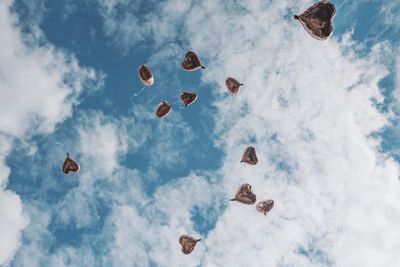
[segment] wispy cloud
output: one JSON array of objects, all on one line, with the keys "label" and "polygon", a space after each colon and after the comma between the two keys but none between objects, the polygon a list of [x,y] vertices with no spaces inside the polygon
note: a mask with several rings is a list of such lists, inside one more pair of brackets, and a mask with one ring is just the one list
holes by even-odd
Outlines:
[{"label": "wispy cloud", "polygon": [[[199,207],[205,199],[211,200],[211,192],[193,199],[193,189],[203,191],[208,184],[203,178],[192,175],[184,179],[177,179],[176,184],[170,182],[169,177],[159,170],[182,166],[186,161],[181,159],[181,154],[190,149],[185,147],[191,136],[190,128],[184,123],[178,126],[174,123],[157,119],[153,113],[139,108],[132,110],[132,116],[116,118],[94,111],[81,112],[75,123],[76,129],[71,129],[70,139],[63,144],[69,148],[82,167],[80,175],[70,175],[68,181],[59,181],[56,186],[64,189],[55,204],[54,199],[44,197],[27,205],[28,214],[39,213],[43,215],[32,221],[29,228],[25,230],[25,238],[29,241],[23,244],[15,261],[15,265],[32,266],[46,265],[46,258],[50,257],[52,262],[76,262],[83,254],[88,253],[88,257],[100,253],[104,256],[99,258],[93,264],[118,265],[128,261],[125,255],[130,254],[129,258],[136,259],[142,254],[147,258],[143,262],[143,267],[152,256],[146,251],[137,250],[129,244],[134,236],[143,236],[143,229],[148,225],[161,226],[173,219],[166,215],[173,209],[186,210],[175,224],[179,227],[178,221],[185,220],[191,228],[190,212],[192,200],[198,201]],[[142,171],[134,163],[126,163],[128,152],[134,154],[140,151],[148,152],[148,167]],[[72,240],[79,240],[80,248],[71,247],[68,238],[60,244],[50,235],[54,231],[68,231],[77,235]],[[50,166],[42,165],[44,183],[51,183],[55,175],[52,170],[57,161],[53,161]],[[132,217],[143,216],[142,220],[134,223],[136,228],[131,229],[133,223],[128,223]],[[30,262],[28,255],[35,255],[37,262]],[[179,114],[172,115],[168,118],[174,121],[178,120]],[[167,242],[176,245],[176,236]],[[53,188],[48,188],[42,195],[48,195]],[[146,184],[154,186],[153,190],[147,190]],[[50,248],[54,251],[50,256],[46,253]],[[183,136],[174,142],[175,135]],[[153,232],[148,237],[156,237],[157,233]],[[155,182],[164,180],[165,186]],[[60,153],[46,152],[53,153],[55,157],[59,157]],[[142,240],[150,246],[153,242]],[[175,198],[183,190],[188,191]],[[169,154],[168,160],[162,155]],[[76,185],[71,187],[72,180]],[[190,188],[193,182],[198,183]],[[85,240],[92,240],[88,244]],[[100,244],[107,244],[99,248]],[[142,243],[137,246],[142,248]],[[152,147],[148,148],[150,142]],[[47,218],[45,222],[41,220]],[[131,234],[127,234],[128,229]]]},{"label": "wispy cloud", "polygon": [[[339,35],[326,42],[317,42],[311,39],[296,22],[288,19],[293,12],[301,12],[311,2],[279,1],[253,1],[237,4],[209,1],[190,5],[178,25],[184,24],[183,39],[209,63],[202,79],[206,82],[220,85],[216,94],[220,100],[214,104],[219,112],[215,116],[216,127],[215,142],[223,148],[227,156],[222,168],[223,178],[221,186],[229,196],[243,182],[252,183],[259,198],[268,197],[276,199],[276,208],[265,218],[246,207],[231,205],[222,216],[206,241],[206,253],[202,254],[202,265],[230,266],[245,265],[257,266],[261,263],[274,266],[294,264],[298,266],[326,265],[349,266],[361,264],[365,266],[389,265],[400,260],[396,252],[396,225],[400,212],[396,199],[399,195],[397,163],[379,153],[379,141],[370,135],[388,124],[388,116],[379,112],[372,103],[384,100],[378,84],[389,72],[383,64],[386,44],[377,45],[364,57],[357,54],[358,45],[346,36],[341,40]],[[241,166],[238,159],[249,141],[255,146],[260,156],[260,164],[253,168]],[[225,97],[224,79],[228,76],[238,77],[245,85],[236,97]],[[156,263],[161,266],[180,265],[170,258]],[[164,18],[174,17],[174,12],[163,13]],[[175,1],[168,1],[164,6],[173,5]],[[163,23],[159,22],[159,29],[163,29]]]},{"label": "wispy cloud", "polygon": [[[276,205],[272,213],[264,219],[253,211],[233,206],[224,214],[210,237],[209,253],[204,256],[203,265],[258,265],[262,262],[271,266],[285,265],[308,266],[313,265],[327,265],[326,261],[338,266],[349,266],[361,263],[366,266],[387,265],[398,260],[398,255],[387,250],[394,245],[393,232],[400,210],[396,203],[387,200],[388,192],[392,192],[394,200],[400,191],[391,189],[398,184],[397,163],[379,154],[376,140],[368,136],[387,124],[387,118],[375,108],[371,100],[383,101],[378,84],[389,72],[380,63],[381,50],[386,46],[376,46],[367,57],[359,57],[354,51],[352,44],[334,37],[329,42],[314,42],[295,21],[282,19],[282,15],[295,4],[280,1],[262,4],[254,0],[244,5],[244,9],[254,11],[248,13],[240,11],[226,12],[227,5],[210,3],[213,8],[198,7],[198,16],[206,19],[193,21],[193,47],[212,62],[204,76],[205,81],[213,81],[220,84],[220,93],[226,90],[223,84],[223,78],[234,74],[240,77],[245,85],[236,98],[224,98],[216,103],[219,113],[215,118],[220,127],[216,139],[222,143],[228,157],[223,167],[226,192],[232,192],[241,182],[251,182],[259,198],[269,197],[275,199]],[[237,162],[245,145],[252,139],[261,159],[255,168],[245,168]],[[300,248],[309,247],[311,242],[317,242],[319,252],[325,257],[300,252]],[[248,218],[252,223],[250,228],[241,218]],[[230,244],[230,250],[220,245],[221,243]],[[356,242],[364,237],[361,246]],[[249,47],[238,54],[238,49]],[[239,256],[246,250],[246,257]],[[246,107],[241,112],[237,107]],[[236,64],[226,64],[232,61]]]},{"label": "wispy cloud", "polygon": [[[377,44],[365,55],[357,54],[359,44],[352,41],[351,34],[336,36],[325,42],[318,42],[310,38],[298,23],[289,19],[293,13],[300,13],[311,1],[247,1],[231,3],[210,0],[181,3],[173,0],[150,4],[153,10],[140,18],[144,2],[120,1],[100,1],[101,11],[105,20],[105,33],[112,37],[117,46],[128,50],[149,36],[159,43],[168,43],[173,40],[196,51],[208,65],[201,78],[204,83],[214,85],[214,104],[216,112],[209,117],[216,125],[212,135],[214,143],[225,153],[221,167],[212,173],[196,170],[184,177],[169,177],[165,171],[185,163],[181,153],[187,153],[193,135],[188,124],[180,122],[179,114],[171,114],[167,120],[156,120],[151,110],[138,106],[129,116],[117,118],[94,111],[80,113],[76,126],[75,152],[84,167],[79,176],[69,176],[78,184],[73,189],[67,189],[56,204],[44,200],[28,203],[29,214],[39,214],[25,232],[27,241],[22,247],[15,262],[19,266],[67,265],[140,266],[328,266],[390,266],[400,261],[397,224],[400,218],[398,164],[379,151],[380,140],[372,135],[388,125],[389,115],[379,111],[375,104],[384,100],[378,83],[390,72],[384,64],[390,44]],[[251,183],[259,201],[270,198],[275,200],[275,206],[267,216],[259,215],[254,207],[227,202],[241,183]],[[204,238],[189,257],[181,253],[177,238],[185,232]],[[77,244],[56,242],[51,232],[52,224],[58,230],[71,227],[70,233],[76,233]],[[239,161],[245,148],[249,144],[256,146],[259,162],[256,166],[245,166]],[[238,78],[244,85],[236,96],[227,95],[224,81],[229,75]],[[133,162],[127,162],[128,155],[139,153],[149,161],[143,170]],[[54,128],[55,118],[46,123]],[[203,231],[199,224],[207,225]]]},{"label": "wispy cloud", "polygon": [[[0,38],[0,44],[2,48],[0,52],[0,111],[1,115],[0,122],[0,141],[1,145],[0,180],[1,187],[0,194],[0,215],[2,219],[0,223],[0,264],[7,263],[11,258],[20,244],[21,231],[28,223],[28,218],[24,212],[20,197],[14,193],[6,189],[7,181],[10,171],[5,162],[6,158],[13,149],[16,140],[24,140],[35,134],[49,133],[53,131],[56,124],[71,115],[73,106],[78,103],[78,97],[83,88],[86,81],[97,79],[96,73],[92,70],[80,67],[75,57],[63,51],[57,49],[43,39],[38,42],[37,35],[32,38],[22,34],[17,22],[17,17],[10,12],[13,1],[1,1],[0,6],[0,25],[2,29],[2,34]],[[35,18],[31,22],[38,22]]]}]

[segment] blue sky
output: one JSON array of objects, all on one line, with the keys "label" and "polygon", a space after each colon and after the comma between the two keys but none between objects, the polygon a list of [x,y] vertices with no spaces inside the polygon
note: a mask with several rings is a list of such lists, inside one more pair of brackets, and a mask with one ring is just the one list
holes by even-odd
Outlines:
[{"label": "blue sky", "polygon": [[[333,1],[337,9],[333,37],[323,43],[312,39],[292,17],[309,7],[312,1],[235,1],[229,5],[223,1],[196,1],[84,0],[47,1],[9,0],[0,4],[4,35],[0,40],[4,48],[0,58],[0,109],[4,116],[0,123],[0,200],[0,215],[7,220],[0,224],[0,265],[12,266],[395,266],[400,259],[398,255],[400,232],[395,229],[400,218],[399,155],[398,120],[399,46],[397,14],[400,8],[395,2],[367,0],[351,1]],[[277,204],[266,217],[257,213],[255,208],[228,202],[238,187],[242,183],[251,183],[258,200],[273,198]],[[177,102],[182,91],[195,91],[198,95],[197,102],[185,109],[175,108],[164,120],[157,119],[154,113],[159,101]],[[154,73],[155,83],[138,97],[129,99],[142,85],[136,73],[140,64],[147,64]],[[180,64],[187,50],[197,51],[206,69],[193,72],[182,71]],[[189,234],[203,239],[191,255],[182,255],[178,241],[180,234]],[[82,172],[65,176],[60,170],[67,151],[80,163]],[[241,155],[248,144],[256,147],[260,161],[256,167],[240,164]],[[223,83],[229,75],[245,83],[237,95],[229,95]]]}]

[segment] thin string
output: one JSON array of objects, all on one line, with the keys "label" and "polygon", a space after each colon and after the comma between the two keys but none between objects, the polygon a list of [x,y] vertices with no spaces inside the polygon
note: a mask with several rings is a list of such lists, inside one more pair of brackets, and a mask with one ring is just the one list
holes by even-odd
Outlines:
[{"label": "thin string", "polygon": [[63,152],[67,151],[66,150],[65,146],[61,143],[59,142],[55,142],[55,144],[63,148]]},{"label": "thin string", "polygon": [[177,101],[171,104],[171,109],[174,105],[179,104],[179,109],[182,109],[186,107],[182,105],[181,102],[182,101]]},{"label": "thin string", "polygon": [[128,99],[131,100],[132,100],[133,97],[137,97],[138,96],[142,93],[146,86],[143,86],[139,91],[131,95],[132,96]]}]

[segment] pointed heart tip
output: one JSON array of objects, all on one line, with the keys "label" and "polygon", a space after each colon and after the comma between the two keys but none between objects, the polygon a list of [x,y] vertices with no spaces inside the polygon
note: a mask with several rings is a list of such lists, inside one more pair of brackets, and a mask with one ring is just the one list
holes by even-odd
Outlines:
[{"label": "pointed heart tip", "polygon": [[294,19],[298,20],[299,18],[299,16],[298,15],[294,15]]},{"label": "pointed heart tip", "polygon": [[200,67],[203,69],[205,69],[205,67],[203,66]]},{"label": "pointed heart tip", "polygon": [[232,199],[229,200],[231,201],[235,201],[237,199],[234,198]]}]

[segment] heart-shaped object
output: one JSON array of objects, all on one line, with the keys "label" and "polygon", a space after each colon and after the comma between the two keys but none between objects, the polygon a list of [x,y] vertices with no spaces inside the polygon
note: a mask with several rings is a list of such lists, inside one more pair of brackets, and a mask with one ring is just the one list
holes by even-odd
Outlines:
[{"label": "heart-shaped object", "polygon": [[179,239],[179,243],[181,244],[182,248],[182,252],[185,254],[189,254],[193,251],[195,247],[197,242],[201,241],[201,239],[196,239],[188,235],[181,235]]},{"label": "heart-shaped object", "polygon": [[232,94],[236,94],[239,90],[239,87],[243,85],[243,84],[239,82],[235,79],[231,77],[228,77],[225,83],[227,88]]},{"label": "heart-shaped object", "polygon": [[145,65],[140,65],[139,70],[139,76],[142,82],[145,86],[149,86],[153,85],[154,81],[154,78],[152,73],[149,68]]},{"label": "heart-shaped object", "polygon": [[252,188],[251,185],[247,184],[242,184],[238,189],[235,195],[235,197],[230,201],[236,201],[240,202],[244,204],[249,204],[247,205],[254,204],[256,201],[256,195],[252,192]]},{"label": "heart-shaped object", "polygon": [[258,159],[257,157],[255,148],[251,146],[247,147],[243,154],[241,162],[244,162],[251,165],[256,165],[258,163]]},{"label": "heart-shaped object", "polygon": [[184,104],[185,106],[186,107],[190,105],[195,101],[196,101],[197,97],[197,94],[192,92],[183,92],[182,94],[181,92],[180,98]]},{"label": "heart-shaped object", "polygon": [[305,30],[314,38],[318,40],[325,40],[332,34],[333,30],[333,19],[336,13],[335,5],[327,1],[322,1],[313,5],[304,12],[299,16],[295,15],[294,18],[300,21]]},{"label": "heart-shaped object", "polygon": [[166,101],[161,101],[158,106],[156,112],[157,117],[162,118],[166,116],[170,111],[171,109],[171,105]]},{"label": "heart-shaped object", "polygon": [[274,201],[270,199],[271,200],[267,200],[259,202],[256,206],[257,211],[264,214],[264,215],[271,210],[274,206]]},{"label": "heart-shaped object", "polygon": [[187,71],[194,71],[200,69],[200,68],[205,69],[205,67],[201,65],[201,63],[199,57],[194,52],[190,51],[189,51],[187,53],[186,51],[185,57],[181,65],[182,65],[183,69]]},{"label": "heart-shaped object", "polygon": [[63,172],[68,175],[71,172],[79,172],[80,168],[79,164],[71,158],[70,157],[69,153],[67,153],[67,157],[64,162],[62,169]]}]

